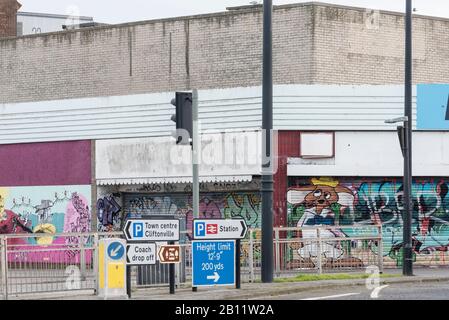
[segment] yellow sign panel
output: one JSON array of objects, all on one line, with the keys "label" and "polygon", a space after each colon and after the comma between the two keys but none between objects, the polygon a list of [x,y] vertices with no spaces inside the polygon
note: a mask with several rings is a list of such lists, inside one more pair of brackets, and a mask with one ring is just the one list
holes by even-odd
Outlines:
[{"label": "yellow sign panel", "polygon": [[125,269],[125,264],[123,263],[108,263],[108,280],[109,288],[114,289],[121,289],[125,287],[124,279]]}]

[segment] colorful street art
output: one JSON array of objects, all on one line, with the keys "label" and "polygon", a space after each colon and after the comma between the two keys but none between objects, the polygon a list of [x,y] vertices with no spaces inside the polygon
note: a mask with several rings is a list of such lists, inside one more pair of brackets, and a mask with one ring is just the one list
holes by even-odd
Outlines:
[{"label": "colorful street art", "polygon": [[[26,245],[36,245],[44,247],[49,245],[56,246],[60,245],[65,247],[79,243],[79,237],[72,237],[56,238],[52,234],[67,233],[86,233],[91,231],[91,217],[90,202],[91,186],[52,186],[50,187],[22,187],[0,188],[0,234],[16,234],[43,235],[38,237],[9,239],[7,244],[20,246],[26,252]],[[36,252],[25,255],[13,257],[12,261],[30,262],[49,261],[58,262],[66,257],[60,255],[56,258],[49,253],[40,253]],[[71,258],[78,259],[75,253],[66,252]]]},{"label": "colorful street art", "polygon": [[[400,265],[403,244],[402,237],[403,194],[402,179],[342,179],[338,180],[329,178],[290,178],[287,197],[289,225],[299,227],[324,225],[340,227],[336,230],[323,232],[322,237],[330,239],[336,237],[353,237],[358,235],[359,229],[349,227],[355,225],[360,226],[377,225],[381,224],[383,228],[383,253],[386,261]],[[415,179],[412,187],[413,201],[413,248],[416,262],[428,265],[446,263],[449,259],[449,180],[439,179]],[[325,256],[331,259],[339,259],[346,258],[347,250],[340,250],[335,248],[335,242],[329,241],[324,248]],[[299,259],[312,259],[316,253],[315,248],[304,246],[295,250],[295,256]],[[303,239],[314,235],[302,231]],[[371,250],[378,250],[376,245]]]},{"label": "colorful street art", "polygon": [[[205,193],[200,195],[200,207],[199,218],[233,218],[240,217],[246,220],[248,225],[253,228],[260,228],[260,210],[261,200],[259,192],[247,192],[221,193]],[[192,198],[191,194],[158,194],[156,195],[136,195],[128,199],[126,207],[128,216],[135,217],[146,215],[171,215],[179,217],[185,220],[187,230],[191,230],[193,217]]]},{"label": "colorful street art", "polygon": [[107,232],[118,231],[123,229],[123,220],[122,209],[119,203],[119,199],[114,196],[114,194],[110,194],[110,195],[102,197],[97,200],[97,207],[98,229],[99,232]]}]

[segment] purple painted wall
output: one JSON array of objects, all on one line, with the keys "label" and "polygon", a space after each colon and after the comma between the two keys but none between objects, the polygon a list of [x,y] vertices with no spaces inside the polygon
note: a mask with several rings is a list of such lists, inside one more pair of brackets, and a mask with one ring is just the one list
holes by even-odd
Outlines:
[{"label": "purple painted wall", "polygon": [[8,187],[25,186],[42,186],[65,185],[91,185],[91,141],[71,141],[69,142],[58,142],[8,145],[0,145],[0,186]]}]

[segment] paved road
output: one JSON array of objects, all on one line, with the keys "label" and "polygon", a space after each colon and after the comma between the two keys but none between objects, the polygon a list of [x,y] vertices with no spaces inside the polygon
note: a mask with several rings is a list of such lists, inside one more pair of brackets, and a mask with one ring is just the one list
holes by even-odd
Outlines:
[{"label": "paved road", "polygon": [[445,281],[441,282],[419,283],[412,284],[410,283],[400,284],[393,284],[381,289],[376,299],[373,290],[369,290],[362,286],[343,286],[339,288],[317,290],[291,294],[267,298],[267,300],[377,300],[449,300],[449,281]]}]

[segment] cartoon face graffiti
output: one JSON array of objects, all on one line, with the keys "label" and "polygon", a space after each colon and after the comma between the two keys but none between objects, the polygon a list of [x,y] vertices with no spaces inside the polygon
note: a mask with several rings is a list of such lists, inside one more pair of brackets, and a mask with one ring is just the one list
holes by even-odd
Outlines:
[{"label": "cartoon face graffiti", "polygon": [[320,214],[325,208],[329,208],[333,203],[337,203],[339,199],[338,194],[339,190],[331,187],[325,186],[314,186],[314,189],[310,188],[307,190],[310,190],[310,193],[306,195],[305,200],[306,207],[310,208],[311,207],[315,207],[318,214]]},{"label": "cartoon face graffiti", "polygon": [[287,198],[288,202],[297,207],[302,205],[307,210],[313,210],[317,216],[330,212],[334,204],[338,204],[344,207],[348,207],[352,210],[354,200],[354,196],[350,189],[338,185],[338,181],[329,180],[325,178],[319,179],[312,179],[312,185],[308,186],[293,188],[288,191]]}]

